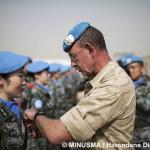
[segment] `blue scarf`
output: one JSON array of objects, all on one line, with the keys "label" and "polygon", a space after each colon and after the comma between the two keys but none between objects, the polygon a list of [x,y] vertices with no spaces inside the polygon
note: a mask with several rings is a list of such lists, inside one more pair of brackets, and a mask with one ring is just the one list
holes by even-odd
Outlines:
[{"label": "blue scarf", "polygon": [[139,87],[140,86],[146,84],[144,83],[145,77],[143,75],[140,79],[133,81],[135,88]]}]

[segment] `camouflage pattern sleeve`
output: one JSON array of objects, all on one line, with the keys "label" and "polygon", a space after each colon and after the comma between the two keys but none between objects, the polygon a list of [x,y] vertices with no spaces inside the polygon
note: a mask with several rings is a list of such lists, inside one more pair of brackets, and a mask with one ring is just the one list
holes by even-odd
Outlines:
[{"label": "camouflage pattern sleeve", "polygon": [[136,89],[136,99],[137,107],[143,111],[146,112],[150,111],[150,81],[148,81],[146,82],[145,80],[146,84],[141,86],[137,88]]}]

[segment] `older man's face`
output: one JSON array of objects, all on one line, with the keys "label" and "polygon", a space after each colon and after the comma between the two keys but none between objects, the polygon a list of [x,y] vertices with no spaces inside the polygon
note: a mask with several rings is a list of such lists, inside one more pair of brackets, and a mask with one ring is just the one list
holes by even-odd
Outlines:
[{"label": "older man's face", "polygon": [[130,76],[132,80],[137,80],[142,76],[144,72],[144,69],[143,65],[139,64],[141,63],[134,62],[136,63],[132,63],[127,66],[127,69]]},{"label": "older man's face", "polygon": [[80,72],[85,76],[89,78],[89,77],[93,76],[94,72],[94,63],[92,55],[91,55],[89,50],[85,48],[81,48],[78,44],[74,44],[74,45],[68,53],[69,56],[71,60],[71,66]]}]

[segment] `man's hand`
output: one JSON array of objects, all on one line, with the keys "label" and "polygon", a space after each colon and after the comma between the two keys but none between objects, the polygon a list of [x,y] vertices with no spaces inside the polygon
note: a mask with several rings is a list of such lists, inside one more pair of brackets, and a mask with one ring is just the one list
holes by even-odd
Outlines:
[{"label": "man's hand", "polygon": [[33,109],[28,109],[26,110],[24,116],[25,114],[26,125],[28,129],[29,130],[32,137],[33,138],[41,137],[40,136],[37,126],[36,128],[36,125],[34,121],[34,117],[36,113],[37,112]]},{"label": "man's hand", "polygon": [[32,109],[27,109],[25,112],[25,118],[33,121],[34,119],[35,114],[37,113],[36,110]]}]

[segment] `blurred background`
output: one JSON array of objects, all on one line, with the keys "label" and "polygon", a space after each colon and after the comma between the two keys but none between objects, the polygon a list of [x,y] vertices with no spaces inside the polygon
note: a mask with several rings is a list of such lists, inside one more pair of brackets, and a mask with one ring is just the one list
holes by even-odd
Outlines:
[{"label": "blurred background", "polygon": [[70,64],[69,58],[66,53],[63,52],[62,44],[64,38],[70,29],[77,23],[81,21],[87,21],[100,30],[104,35],[106,41],[107,47],[112,57],[117,60],[120,56],[126,53],[132,53],[140,56],[145,60],[146,73],[150,75],[150,28],[150,0],[83,0],[0,0],[0,50],[11,50],[15,52],[30,56],[34,59],[40,59],[45,60],[49,62],[58,62],[66,64]]}]

